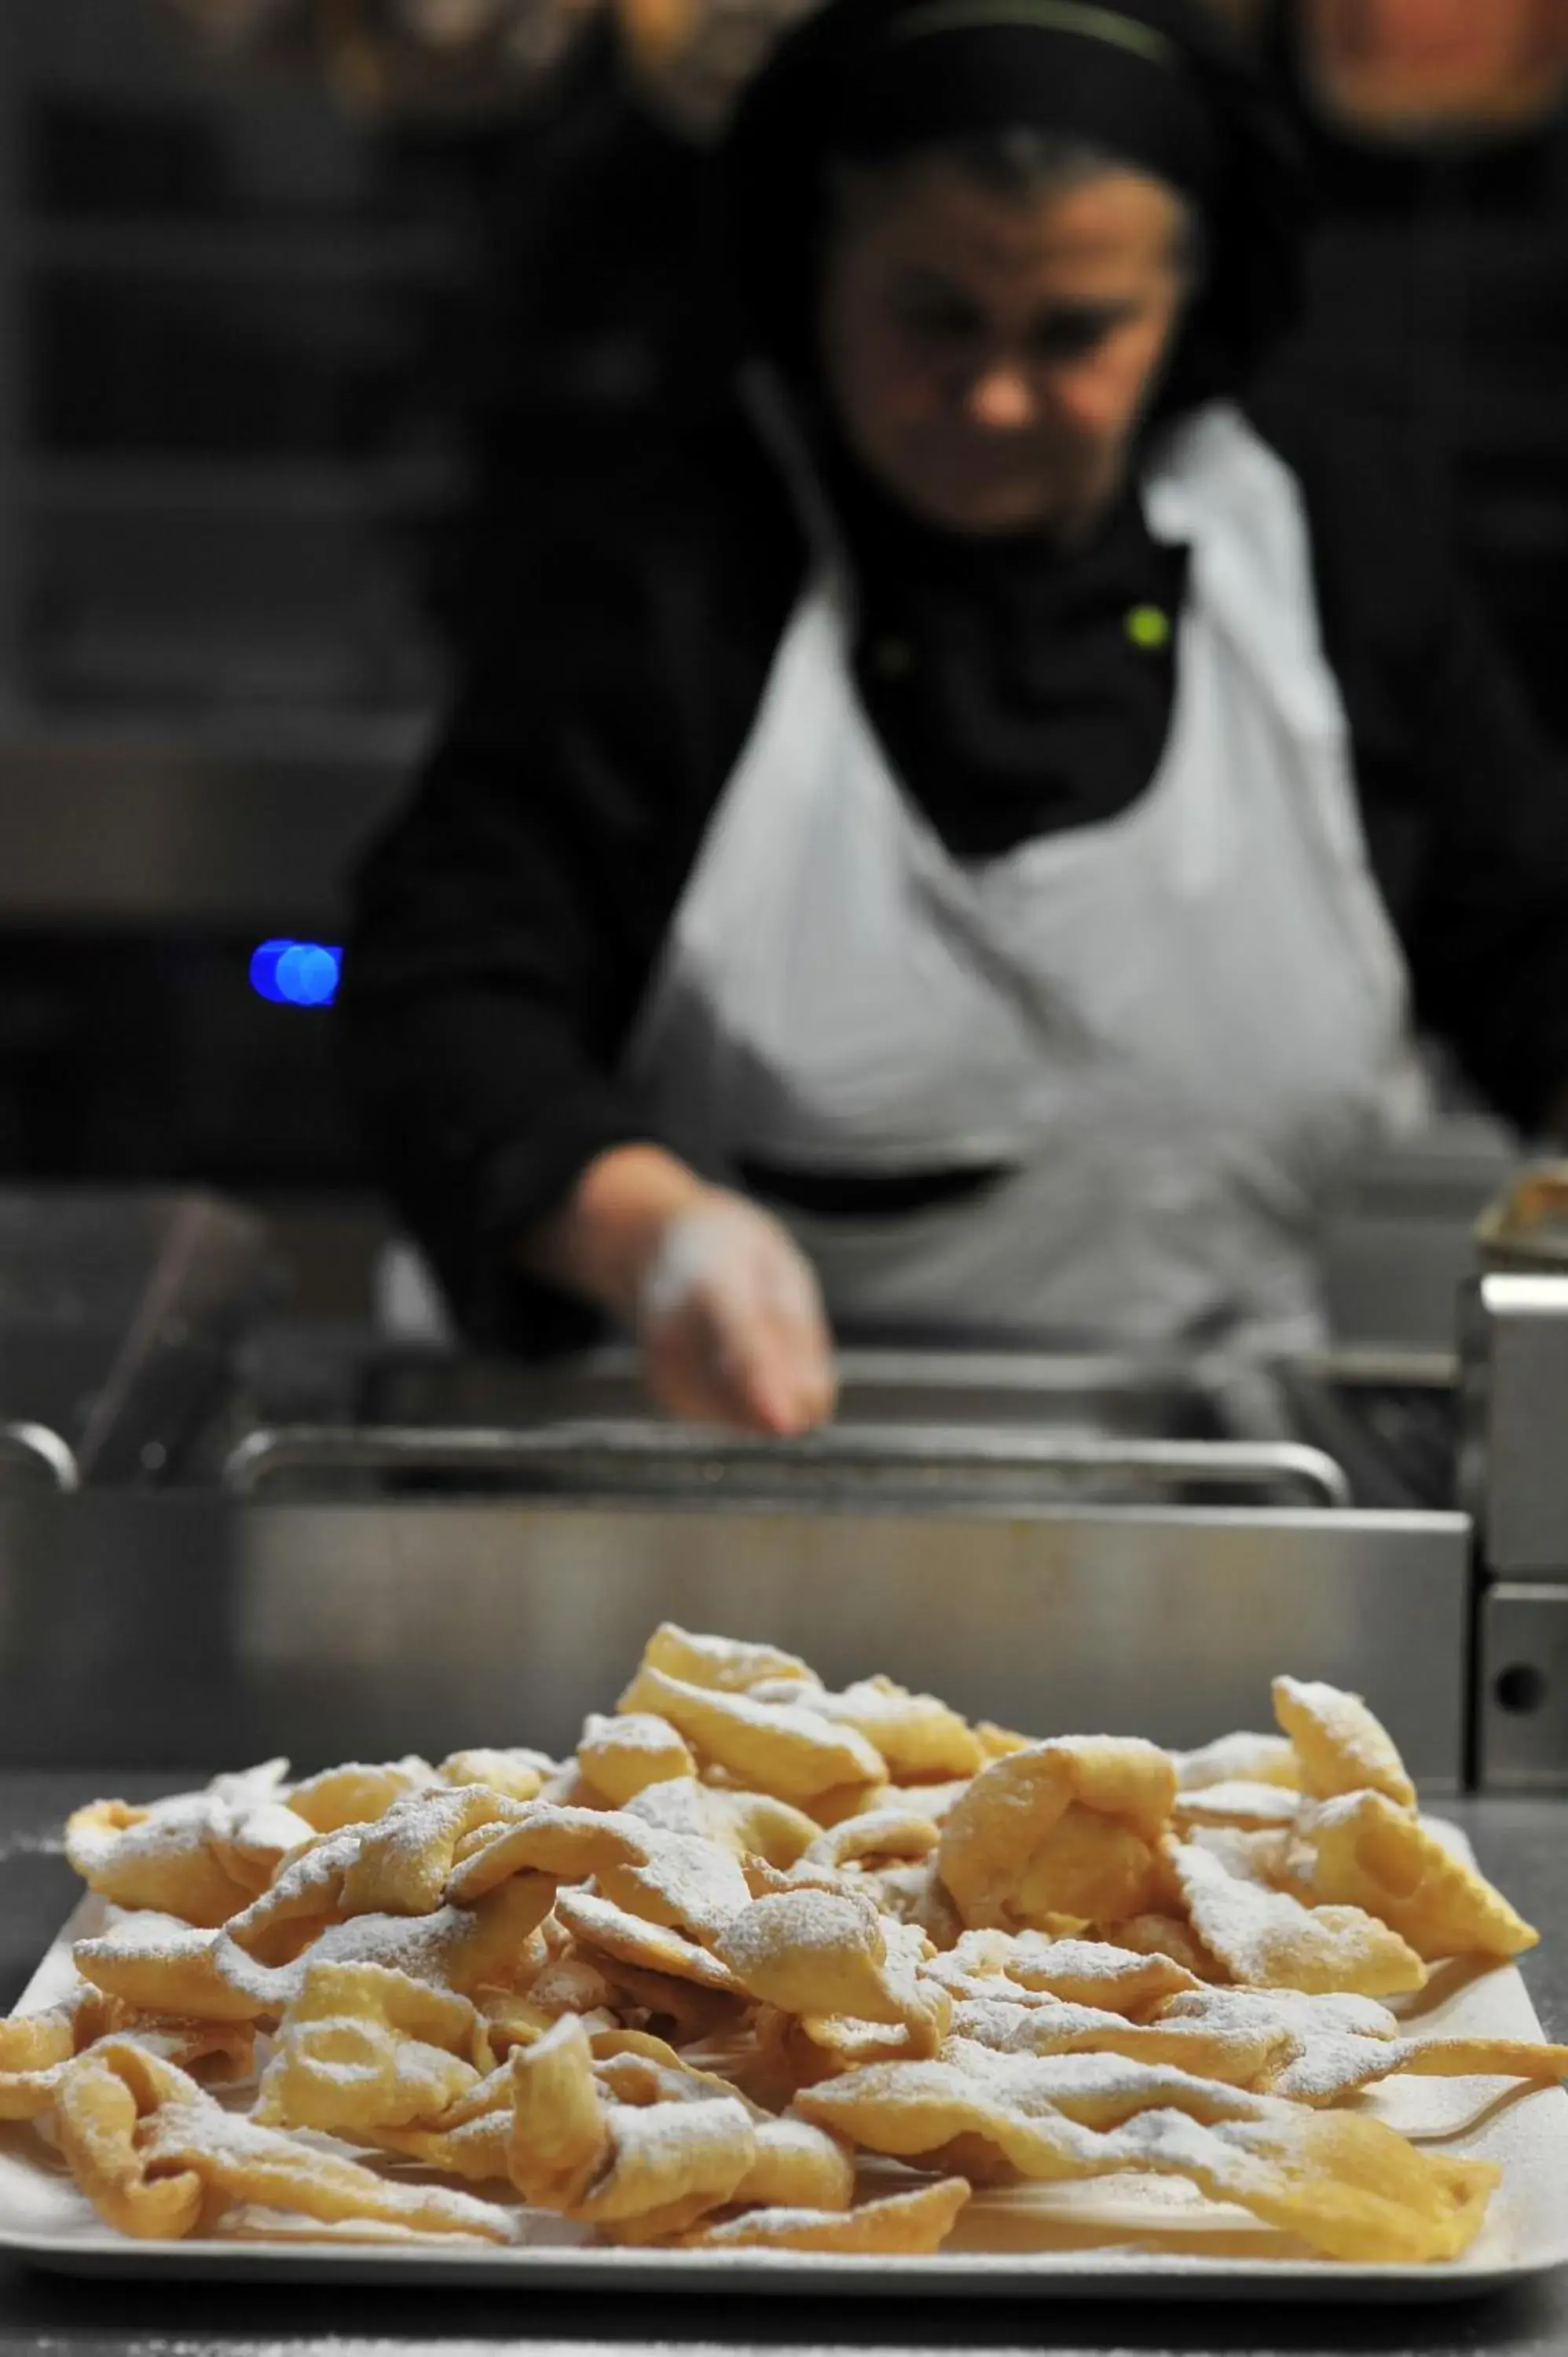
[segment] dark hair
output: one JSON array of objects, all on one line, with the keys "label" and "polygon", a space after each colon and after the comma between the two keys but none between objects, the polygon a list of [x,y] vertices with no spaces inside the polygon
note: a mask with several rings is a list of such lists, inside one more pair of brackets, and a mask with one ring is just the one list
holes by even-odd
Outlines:
[{"label": "dark hair", "polygon": [[[1063,193],[1111,174],[1132,172],[1152,178],[1147,169],[1092,140],[1022,124],[960,135],[877,164],[848,156],[829,157],[823,169],[832,204],[828,235],[857,198],[927,161],[947,165],[986,192],[1022,202]],[[1195,199],[1168,181],[1161,181],[1179,208],[1177,269],[1189,285],[1202,278],[1207,242],[1203,215]]]}]

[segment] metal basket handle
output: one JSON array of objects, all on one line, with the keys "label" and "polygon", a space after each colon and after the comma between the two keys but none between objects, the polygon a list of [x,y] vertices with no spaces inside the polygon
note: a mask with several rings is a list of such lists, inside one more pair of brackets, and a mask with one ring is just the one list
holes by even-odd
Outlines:
[{"label": "metal basket handle", "polygon": [[19,1473],[24,1480],[51,1487],[60,1492],[73,1492],[81,1487],[80,1471],[76,1458],[68,1444],[50,1428],[29,1421],[0,1422],[0,1479]]},{"label": "metal basket handle", "polygon": [[1041,1474],[1079,1491],[1111,1480],[1138,1489],[1287,1488],[1322,1507],[1343,1508],[1351,1502],[1348,1481],[1337,1462],[1320,1449],[1288,1442],[1089,1439],[984,1427],[832,1426],[796,1439],[775,1441],[649,1423],[586,1421],[522,1428],[293,1426],[256,1431],[232,1450],[222,1470],[226,1489],[249,1496],[289,1474],[438,1473],[528,1477],[567,1492],[770,1496],[800,1491],[843,1494],[878,1489],[902,1496],[954,1485],[1002,1491]]}]

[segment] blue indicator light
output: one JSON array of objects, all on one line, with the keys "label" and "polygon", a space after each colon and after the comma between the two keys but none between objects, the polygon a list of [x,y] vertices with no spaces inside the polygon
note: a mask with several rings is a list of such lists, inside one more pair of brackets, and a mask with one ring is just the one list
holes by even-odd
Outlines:
[{"label": "blue indicator light", "polygon": [[259,996],[274,1004],[285,1003],[276,981],[277,967],[282,955],[295,944],[285,938],[265,941],[252,952],[249,966],[249,976],[252,986]]},{"label": "blue indicator light", "polygon": [[284,952],[277,963],[276,985],[286,1002],[305,1007],[328,1004],[336,994],[341,953],[318,944],[296,943]]},{"label": "blue indicator light", "polygon": [[271,1003],[309,1007],[329,1005],[336,995],[343,961],[341,948],[277,937],[261,943],[250,957],[249,978],[254,992]]}]

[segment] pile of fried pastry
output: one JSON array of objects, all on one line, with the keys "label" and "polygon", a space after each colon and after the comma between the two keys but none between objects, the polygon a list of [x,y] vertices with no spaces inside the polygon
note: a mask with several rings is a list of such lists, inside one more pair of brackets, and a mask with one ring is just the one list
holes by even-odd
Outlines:
[{"label": "pile of fried pastry", "polygon": [[1452,2260],[1475,2239],[1499,2173],[1496,2165],[1412,2143],[1355,2100],[1396,2072],[1552,2083],[1568,2072],[1568,2047],[1415,2034],[1382,2000],[1421,1990],[1439,1959],[1500,1964],[1537,1938],[1499,1893],[1423,1824],[1395,1746],[1362,1701],[1326,1684],[1276,1681],[1277,1734],[1236,1734],[1184,1755],[1131,1737],[1026,1738],[875,1675],[834,1692],[788,1652],[661,1625],[613,1715],[589,1717],[574,1759],[510,1749],[337,1767],[291,1784],[282,1760],[147,1807],[101,1800],[70,1820],[69,1858],[107,1906],[105,1929],[74,1945],[75,1986],[54,2006],[0,2021],[0,2117],[32,2121],[105,2222],[131,2236],[166,2238],[274,2231],[510,2245],[539,2243],[921,2255],[939,2251],[977,2189],[1156,2178],[1240,2211],[1326,2260],[1393,2263]]}]

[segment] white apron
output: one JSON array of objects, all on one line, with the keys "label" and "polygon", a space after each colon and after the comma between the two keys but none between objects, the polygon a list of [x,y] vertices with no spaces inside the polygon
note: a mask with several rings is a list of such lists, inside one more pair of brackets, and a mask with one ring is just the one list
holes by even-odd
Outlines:
[{"label": "white apron", "polygon": [[737,1157],[813,1174],[885,1174],[1003,1164],[1010,1174],[977,1194],[907,1214],[850,1219],[782,1212],[811,1259],[839,1330],[921,1330],[1151,1346],[1242,1338],[1260,1348],[1305,1346],[1318,1335],[1313,1247],[1332,1182],[1391,1114],[1406,1074],[1403,965],[1369,867],[1354,798],[1345,713],[1319,643],[1305,520],[1294,479],[1232,408],[1216,404],[1179,431],[1144,484],[1150,530],[1192,545],[1171,729],[1155,780],[1125,813],[977,862],[951,856],[893,775],[856,696],[843,600],[827,576],[805,593],[780,643],[751,735],[711,820],[628,1051],[672,1143],[711,1178],[732,1181]]}]

